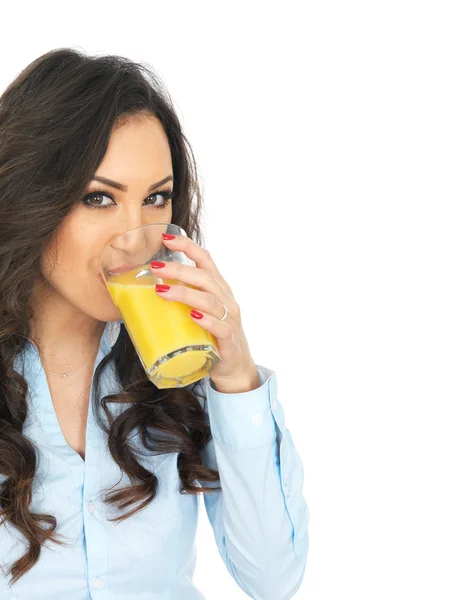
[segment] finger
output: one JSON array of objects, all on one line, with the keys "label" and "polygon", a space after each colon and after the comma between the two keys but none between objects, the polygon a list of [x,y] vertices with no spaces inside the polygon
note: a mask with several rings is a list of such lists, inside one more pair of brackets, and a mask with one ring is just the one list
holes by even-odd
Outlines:
[{"label": "finger", "polygon": [[150,268],[154,276],[161,278],[166,282],[168,280],[176,280],[194,287],[214,295],[220,302],[227,304],[229,311],[234,310],[235,301],[233,297],[228,294],[223,288],[220,282],[216,280],[214,276],[208,271],[201,268],[183,264],[175,261],[170,261],[166,262],[164,267],[153,266],[160,265],[159,261],[150,262]]},{"label": "finger", "polygon": [[162,285],[156,284],[155,289],[157,295],[169,301],[176,301],[187,305],[195,309],[206,313],[220,320],[224,313],[223,303],[216,298],[213,294],[195,289],[182,285]]},{"label": "finger", "polygon": [[200,246],[190,238],[188,236],[180,235],[175,235],[174,240],[165,240],[163,237],[163,242],[169,247],[185,253],[188,257],[194,261],[197,267],[201,268],[210,272],[221,285],[222,287],[228,294],[233,295],[230,286],[223,277],[220,272],[207,249]]},{"label": "finger", "polygon": [[205,312],[194,310],[191,313],[191,318],[202,327],[214,335],[217,340],[219,353],[222,360],[226,360],[235,355],[235,345],[236,347],[234,332],[231,324],[227,321],[222,321]]}]

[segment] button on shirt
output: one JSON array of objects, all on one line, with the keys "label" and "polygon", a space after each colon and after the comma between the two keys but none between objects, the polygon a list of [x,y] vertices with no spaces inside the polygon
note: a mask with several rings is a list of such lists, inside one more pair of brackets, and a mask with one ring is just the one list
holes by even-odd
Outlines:
[{"label": "button on shirt", "polygon": [[[86,431],[85,461],[65,441],[53,405],[46,377],[36,348],[30,341],[16,360],[15,369],[26,377],[29,388],[28,398],[29,412],[22,432],[38,448],[38,465],[33,485],[32,512],[54,515],[57,520],[57,532],[70,544],[64,547],[51,543],[41,549],[39,561],[12,586],[5,571],[24,554],[27,544],[23,535],[11,524],[0,524],[0,599],[5,600],[169,600],[205,600],[205,596],[193,583],[196,555],[195,538],[200,498],[202,498],[219,553],[230,575],[248,596],[255,599],[287,600],[300,588],[307,560],[309,511],[303,495],[303,466],[285,421],[277,390],[276,373],[257,364],[260,387],[248,392],[230,394],[218,392],[208,376],[201,381],[201,392],[207,397],[205,402],[198,396],[210,425],[212,438],[201,452],[202,463],[219,471],[221,490],[210,494],[191,495],[178,492],[181,482],[177,469],[178,452],[155,456],[138,443],[138,436],[130,440],[140,462],[157,476],[159,483],[157,495],[149,505],[124,521],[113,523],[108,520],[122,514],[115,506],[106,504],[102,498],[113,485],[115,490],[132,484],[109,455],[106,436],[94,420],[90,398]],[[115,344],[122,322],[107,322],[102,336],[95,367]],[[110,362],[100,380],[100,396],[120,391]],[[0,484],[7,478],[1,473]]]}]

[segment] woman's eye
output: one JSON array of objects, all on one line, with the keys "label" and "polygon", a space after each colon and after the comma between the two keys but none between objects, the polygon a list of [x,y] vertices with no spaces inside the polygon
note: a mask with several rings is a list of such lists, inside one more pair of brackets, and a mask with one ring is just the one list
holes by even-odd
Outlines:
[{"label": "woman's eye", "polygon": [[157,208],[162,208],[167,205],[169,201],[172,197],[173,192],[171,191],[166,190],[154,194],[151,196],[149,196],[150,199],[159,196],[163,199],[156,202],[150,202],[147,204],[149,204],[156,207]]},{"label": "woman's eye", "polygon": [[[96,208],[108,208],[117,204],[115,202],[110,196],[104,192],[92,192],[84,197],[83,202],[87,207]],[[159,196],[161,199],[148,202],[145,201],[145,205],[153,206],[156,208],[164,208],[172,197],[173,192],[168,190],[164,190],[148,197],[150,200]],[[104,203],[102,199],[108,198],[109,202]]]},{"label": "woman's eye", "polygon": [[113,202],[111,198],[105,194],[98,192],[94,192],[87,195],[83,200],[83,201],[87,206],[103,208],[106,208],[116,203],[103,204],[101,201],[97,203],[97,200],[103,198],[107,198]]}]

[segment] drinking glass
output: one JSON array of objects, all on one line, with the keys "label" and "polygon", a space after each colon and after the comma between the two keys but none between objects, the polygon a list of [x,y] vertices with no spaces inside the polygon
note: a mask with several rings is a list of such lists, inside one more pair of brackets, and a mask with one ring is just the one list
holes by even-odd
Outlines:
[{"label": "drinking glass", "polygon": [[159,388],[183,387],[205,377],[220,359],[216,338],[192,319],[189,313],[193,307],[177,301],[168,301],[155,294],[155,284],[175,284],[195,288],[176,279],[164,279],[152,274],[150,261],[176,262],[196,267],[195,262],[187,257],[183,252],[170,250],[162,241],[162,233],[187,235],[181,227],[170,223],[154,223],[132,229],[116,237],[102,249],[99,259],[101,272],[112,300],[116,306],[145,371],[149,379]]}]

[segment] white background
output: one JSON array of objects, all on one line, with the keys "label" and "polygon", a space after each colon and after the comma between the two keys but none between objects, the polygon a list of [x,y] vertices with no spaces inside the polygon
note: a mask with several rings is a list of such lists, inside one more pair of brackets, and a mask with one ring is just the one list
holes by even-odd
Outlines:
[{"label": "white background", "polygon": [[[2,9],[1,90],[33,59],[55,47],[77,47],[91,54],[120,54],[151,65],[162,76],[173,99],[196,158],[205,198],[206,245],[241,305],[244,325],[256,363],[275,369],[287,423],[305,467],[304,493],[310,509],[310,549],[305,578],[295,598],[306,600],[341,598],[356,600],[412,598],[449,599],[449,530],[447,386],[449,344],[448,331],[448,39],[449,25],[442,2],[408,0],[272,2],[101,2],[15,4]],[[196,583],[209,599],[247,599],[226,570],[216,548],[204,509],[199,523]]]}]

